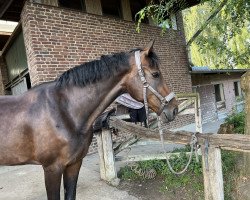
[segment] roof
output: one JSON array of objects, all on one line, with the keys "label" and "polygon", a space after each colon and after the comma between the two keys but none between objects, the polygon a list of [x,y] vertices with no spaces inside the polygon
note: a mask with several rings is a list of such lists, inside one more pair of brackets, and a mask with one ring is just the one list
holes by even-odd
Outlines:
[{"label": "roof", "polygon": [[[19,22],[20,20],[20,16],[24,5],[27,0],[0,0],[0,20],[4,20],[8,21]],[[175,11],[184,9],[189,7],[194,6],[200,3],[202,1],[200,0],[176,0],[173,5],[173,8]],[[9,39],[10,35],[11,34],[7,34],[0,31],[0,50],[3,49],[4,46]],[[147,1],[145,0],[140,0],[145,2]],[[45,1],[40,1],[43,2],[47,2]]]},{"label": "roof", "polygon": [[[20,19],[20,16],[21,12],[26,0],[0,0],[0,19],[3,20],[16,21],[17,23]],[[202,0],[178,0],[173,3],[173,8],[176,12],[178,10],[182,10],[196,5],[200,3]],[[144,1],[146,0],[142,0]]]},{"label": "roof", "polygon": [[230,73],[245,73],[245,72],[250,70],[250,69],[211,69],[207,66],[194,66],[190,68],[193,69],[189,72],[192,74],[213,74]]},{"label": "roof", "polygon": [[16,22],[12,22],[0,20],[0,49],[1,51],[8,40],[18,23]]}]

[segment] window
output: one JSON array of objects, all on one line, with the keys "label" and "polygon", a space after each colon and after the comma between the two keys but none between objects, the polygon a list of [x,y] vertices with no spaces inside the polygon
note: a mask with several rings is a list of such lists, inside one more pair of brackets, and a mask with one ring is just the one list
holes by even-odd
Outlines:
[{"label": "window", "polygon": [[241,90],[240,83],[241,82],[237,81],[235,82],[234,83],[234,89],[235,95],[236,97],[241,96]]},{"label": "window", "polygon": [[58,0],[59,6],[73,9],[80,10],[85,10],[84,0]]},{"label": "window", "polygon": [[216,102],[224,101],[224,94],[223,85],[221,84],[216,84],[215,86],[214,84],[215,92],[215,96]]},{"label": "window", "polygon": [[101,0],[102,9],[103,15],[108,15],[117,17],[121,18],[122,17],[121,4],[120,0]]}]

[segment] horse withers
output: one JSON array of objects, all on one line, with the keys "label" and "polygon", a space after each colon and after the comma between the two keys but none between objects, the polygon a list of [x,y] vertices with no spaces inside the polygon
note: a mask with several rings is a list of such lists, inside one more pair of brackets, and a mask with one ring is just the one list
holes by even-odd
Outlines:
[{"label": "horse withers", "polygon": [[56,80],[52,82],[44,83],[19,96],[0,96],[0,165],[12,165],[35,164],[43,165],[47,197],[50,200],[59,200],[61,179],[63,175],[65,195],[65,199],[75,199],[77,181],[79,172],[83,159],[86,155],[93,136],[92,129],[92,125],[97,117],[120,95],[127,92],[135,99],[142,102],[146,101],[149,107],[166,121],[170,121],[174,119],[178,109],[176,100],[173,96],[169,99],[170,91],[164,82],[162,75],[159,69],[159,61],[157,56],[153,50],[153,41],[144,48],[132,50],[128,52],[117,53],[110,55],[104,55],[98,60],[91,61],[75,67],[65,72]]}]

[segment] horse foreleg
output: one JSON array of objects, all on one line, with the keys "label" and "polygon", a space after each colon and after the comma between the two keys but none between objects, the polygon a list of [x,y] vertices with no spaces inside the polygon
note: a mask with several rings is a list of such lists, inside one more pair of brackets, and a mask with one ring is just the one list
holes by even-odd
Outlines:
[{"label": "horse foreleg", "polygon": [[82,159],[77,162],[66,167],[63,173],[64,184],[65,200],[75,200],[76,196],[76,189],[78,177],[81,165],[82,165]]},{"label": "horse foreleg", "polygon": [[60,200],[60,191],[61,181],[63,170],[61,167],[57,166],[50,166],[48,167],[44,167],[45,183],[46,187],[47,195],[48,200]]}]

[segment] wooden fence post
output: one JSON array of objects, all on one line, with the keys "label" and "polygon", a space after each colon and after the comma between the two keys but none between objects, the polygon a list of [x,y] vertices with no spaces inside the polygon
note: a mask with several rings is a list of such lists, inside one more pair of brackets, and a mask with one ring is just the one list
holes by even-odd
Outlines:
[{"label": "wooden fence post", "polygon": [[221,154],[221,150],[218,148],[213,147],[209,147],[207,153],[204,151],[206,151],[203,147],[202,156],[203,175],[204,179],[204,188],[205,200],[224,200],[223,178],[222,169]]},{"label": "wooden fence post", "polygon": [[117,186],[119,183],[119,179],[117,178],[117,174],[115,164],[115,158],[113,150],[112,137],[112,135],[109,129],[102,129],[102,132],[96,136],[97,140],[99,157],[100,159],[100,173],[101,179],[105,180],[106,181],[110,184],[114,186]]},{"label": "wooden fence post", "polygon": [[202,127],[202,118],[201,113],[200,96],[198,92],[195,94],[197,95],[195,99],[195,117],[196,131],[201,133],[203,132]]},{"label": "wooden fence post", "polygon": [[[250,73],[248,70],[241,78],[241,87],[245,94],[245,111],[246,115],[245,120],[245,130],[244,130],[246,135],[250,135]],[[250,153],[244,153],[244,167],[243,172],[246,176],[250,175]]]}]

